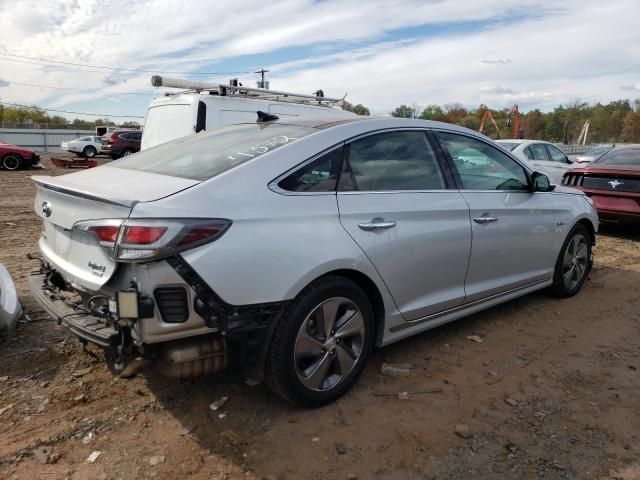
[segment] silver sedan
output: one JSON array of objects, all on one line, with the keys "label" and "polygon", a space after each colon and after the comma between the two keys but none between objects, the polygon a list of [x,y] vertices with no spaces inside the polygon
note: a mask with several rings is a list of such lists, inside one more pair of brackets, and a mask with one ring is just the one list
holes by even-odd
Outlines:
[{"label": "silver sedan", "polygon": [[542,288],[562,298],[578,293],[589,272],[598,219],[590,199],[574,189],[551,185],[549,179],[478,133],[448,124],[415,120],[363,117],[351,119],[275,119],[225,127],[205,134],[184,138],[91,170],[55,177],[33,177],[37,185],[36,210],[45,224],[39,244],[43,259],[40,273],[31,277],[33,291],[44,307],[81,339],[105,347],[117,368],[124,368],[133,357],[147,356],[171,374],[189,378],[239,363],[250,378],[265,380],[279,395],[294,403],[317,407],[338,398],[354,384],[374,346],[380,347]]}]

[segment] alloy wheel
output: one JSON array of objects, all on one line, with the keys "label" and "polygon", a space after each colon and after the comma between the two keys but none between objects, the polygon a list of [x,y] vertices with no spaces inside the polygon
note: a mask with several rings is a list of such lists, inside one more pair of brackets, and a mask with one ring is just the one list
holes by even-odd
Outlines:
[{"label": "alloy wheel", "polygon": [[587,256],[588,252],[587,240],[584,235],[578,233],[570,240],[565,251],[563,262],[562,275],[564,284],[568,289],[573,290],[582,280],[587,270],[588,260]]},{"label": "alloy wheel", "polygon": [[298,378],[305,388],[316,391],[325,391],[333,389],[347,377],[355,367],[362,352],[365,336],[365,322],[361,311],[353,301],[343,297],[332,297],[317,305],[305,319],[300,328],[295,341],[294,354],[295,369]]}]

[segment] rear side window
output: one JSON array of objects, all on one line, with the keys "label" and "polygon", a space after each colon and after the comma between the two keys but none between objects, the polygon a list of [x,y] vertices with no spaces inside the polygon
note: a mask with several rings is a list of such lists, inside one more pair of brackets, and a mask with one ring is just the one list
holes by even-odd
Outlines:
[{"label": "rear side window", "polygon": [[295,125],[277,124],[256,124],[235,125],[215,129],[210,132],[186,137],[139,152],[135,155],[108,164],[114,167],[198,180],[206,180],[295,141],[314,132],[314,129]]},{"label": "rear side window", "polygon": [[335,191],[337,182],[340,172],[343,148],[339,147],[323,155],[309,163],[279,182],[278,185],[283,190],[294,192],[328,192]]},{"label": "rear side window", "polygon": [[419,190],[445,189],[446,185],[435,154],[427,139],[425,131],[394,131],[369,136],[352,142],[348,148],[348,157],[340,182],[340,190],[377,191]]}]

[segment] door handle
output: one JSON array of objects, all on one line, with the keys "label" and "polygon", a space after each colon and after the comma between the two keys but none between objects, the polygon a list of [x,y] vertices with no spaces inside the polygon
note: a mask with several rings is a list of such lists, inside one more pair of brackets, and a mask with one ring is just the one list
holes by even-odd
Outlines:
[{"label": "door handle", "polygon": [[392,228],[396,226],[396,221],[381,221],[378,219],[374,219],[373,221],[365,223],[360,223],[359,228],[366,231],[370,231],[386,229]]},{"label": "door handle", "polygon": [[485,214],[484,216],[473,218],[474,222],[478,223],[479,224],[486,224],[498,221],[498,217],[492,217]]}]

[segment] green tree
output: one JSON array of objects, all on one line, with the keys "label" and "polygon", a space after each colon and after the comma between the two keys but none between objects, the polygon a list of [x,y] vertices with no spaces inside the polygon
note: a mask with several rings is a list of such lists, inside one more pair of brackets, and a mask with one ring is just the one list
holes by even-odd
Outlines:
[{"label": "green tree", "polygon": [[391,112],[392,117],[403,118],[417,118],[417,110],[416,106],[410,106],[403,104]]},{"label": "green tree", "polygon": [[422,112],[419,118],[424,120],[445,121],[445,113],[441,106],[435,105],[428,105]]},{"label": "green tree", "polygon": [[362,104],[360,104],[354,105],[346,101],[345,100],[342,108],[347,111],[352,112],[358,115],[365,116],[369,116],[370,114],[370,110]]}]

